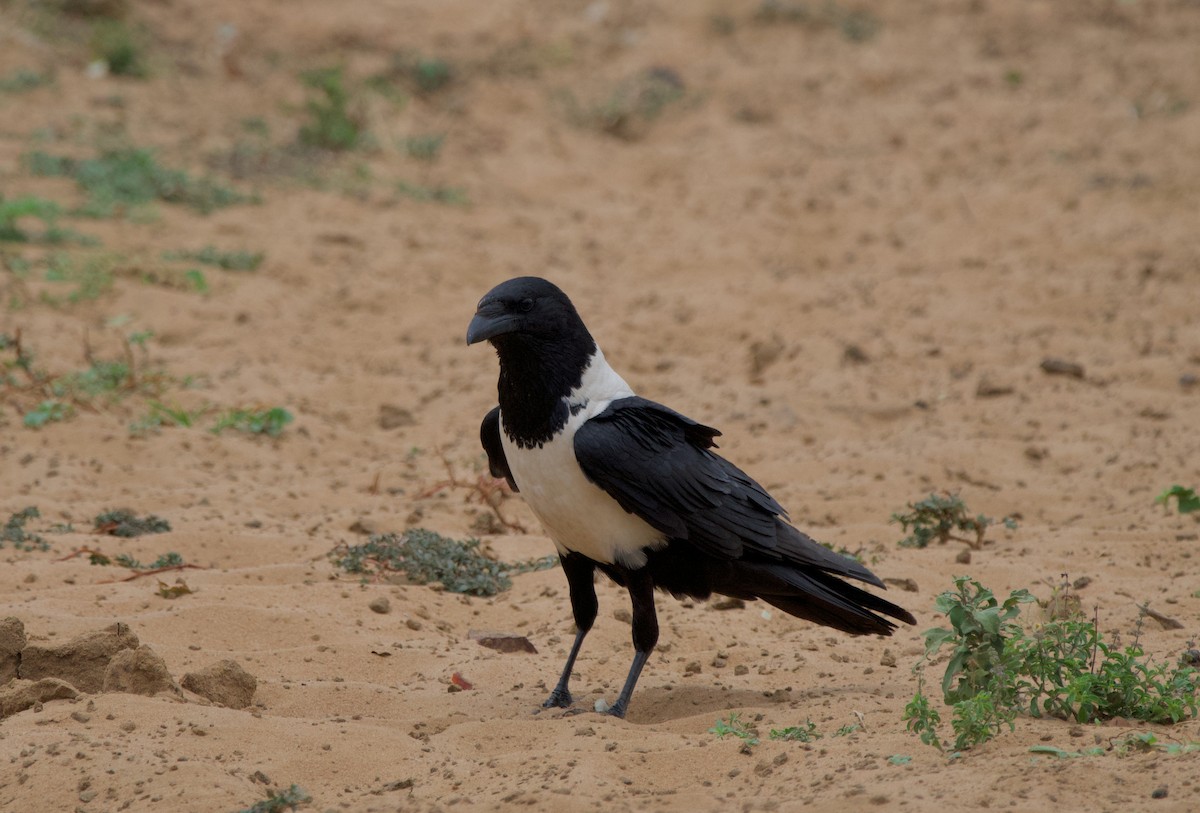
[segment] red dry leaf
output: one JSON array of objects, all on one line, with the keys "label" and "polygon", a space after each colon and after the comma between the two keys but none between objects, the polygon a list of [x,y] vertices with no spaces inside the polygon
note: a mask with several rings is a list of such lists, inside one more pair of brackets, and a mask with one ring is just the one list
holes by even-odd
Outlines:
[{"label": "red dry leaf", "polygon": [[470,690],[473,688],[473,684],[468,681],[458,672],[454,672],[451,677],[451,682],[463,690]]}]

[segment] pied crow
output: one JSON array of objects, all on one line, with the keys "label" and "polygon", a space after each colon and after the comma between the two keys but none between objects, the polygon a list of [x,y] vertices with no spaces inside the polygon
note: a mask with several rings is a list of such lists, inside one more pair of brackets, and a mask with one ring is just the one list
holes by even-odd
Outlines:
[{"label": "pied crow", "polygon": [[498,404],[482,421],[481,438],[491,473],[519,491],[556,546],[567,580],[577,632],[562,674],[544,707],[568,707],[573,701],[567,685],[579,650],[598,613],[594,576],[596,568],[630,592],[634,659],[623,688],[608,713],[623,718],[640,674],[659,637],[653,590],[704,600],[714,593],[746,600],[760,599],[791,615],[850,633],[890,635],[897,626],[880,614],[914,625],[911,613],[838,577],[849,577],[881,588],[885,585],[861,563],[827,549],[787,523],[785,511],[757,482],[713,451],[718,431],[637,395],[607,361],[567,296],[556,285],[536,277],[519,277],[500,284],[482,298],[467,331],[467,344],[490,341],[499,356]]}]

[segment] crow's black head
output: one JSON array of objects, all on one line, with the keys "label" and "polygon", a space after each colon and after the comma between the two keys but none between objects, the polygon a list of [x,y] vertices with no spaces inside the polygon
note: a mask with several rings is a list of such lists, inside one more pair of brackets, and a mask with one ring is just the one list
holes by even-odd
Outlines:
[{"label": "crow's black head", "polygon": [[499,349],[511,342],[523,343],[522,339],[537,344],[577,343],[592,344],[590,335],[569,299],[559,288],[546,280],[536,277],[518,277],[502,283],[494,288],[481,299],[467,332],[467,344],[473,344],[482,341],[489,341]]}]

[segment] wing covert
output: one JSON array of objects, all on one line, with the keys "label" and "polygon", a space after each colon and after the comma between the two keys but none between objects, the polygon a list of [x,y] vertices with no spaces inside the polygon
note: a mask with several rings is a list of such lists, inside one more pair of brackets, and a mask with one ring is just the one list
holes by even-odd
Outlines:
[{"label": "wing covert", "polygon": [[501,439],[500,410],[498,405],[488,412],[481,423],[480,434],[481,443],[487,455],[489,471],[493,477],[504,478],[514,492],[519,491],[508,464]]}]

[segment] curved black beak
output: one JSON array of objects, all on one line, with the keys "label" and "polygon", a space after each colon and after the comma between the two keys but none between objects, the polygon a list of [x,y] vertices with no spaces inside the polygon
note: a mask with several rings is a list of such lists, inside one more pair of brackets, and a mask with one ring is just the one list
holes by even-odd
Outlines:
[{"label": "curved black beak", "polygon": [[468,327],[466,339],[468,345],[487,340],[514,331],[518,329],[518,315],[506,312],[502,302],[481,302]]}]

